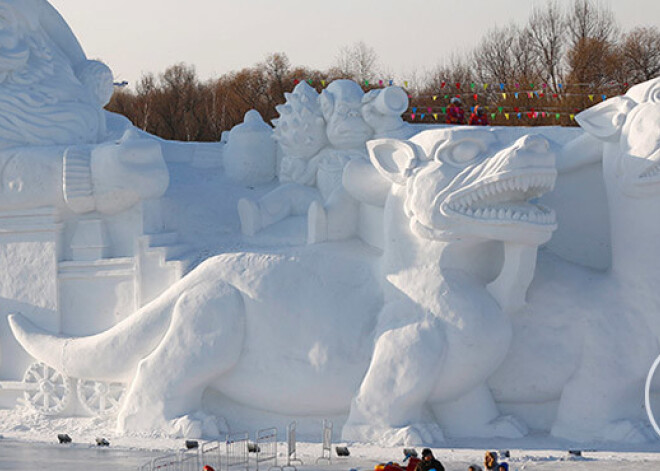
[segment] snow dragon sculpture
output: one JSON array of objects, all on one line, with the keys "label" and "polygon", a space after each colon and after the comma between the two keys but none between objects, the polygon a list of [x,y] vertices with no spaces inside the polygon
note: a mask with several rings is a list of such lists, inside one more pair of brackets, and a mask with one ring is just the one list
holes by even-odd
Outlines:
[{"label": "snow dragon sculpture", "polygon": [[[438,411],[451,401],[497,414],[483,384],[504,356],[511,331],[509,320],[481,281],[469,273],[480,247],[501,239],[535,245],[549,238],[554,226],[552,213],[524,202],[550,189],[554,178],[553,159],[543,138],[524,138],[486,159],[497,140],[486,132],[471,137],[458,132],[438,131],[423,135],[418,142],[442,143],[427,154],[413,150],[415,143],[388,140],[372,142],[372,160],[383,174],[395,182],[386,210],[388,244],[381,258],[365,244],[350,242],[314,245],[272,253],[225,254],[209,259],[147,306],[106,332],[87,338],[60,338],[43,331],[18,314],[9,319],[16,338],[30,354],[73,377],[132,382],[118,417],[119,430],[164,431],[172,433],[176,418],[201,409],[203,392],[210,387],[232,400],[255,409],[291,416],[316,416],[346,412],[362,380],[363,386],[351,413],[350,423],[379,425],[373,421],[387,421],[388,439],[406,442],[443,439],[439,426],[420,417],[421,409],[430,404]],[[516,422],[483,423],[468,431],[438,415],[449,434],[520,435]],[[408,381],[385,389],[392,374],[404,374]],[[391,365],[394,356],[402,362],[385,377],[383,368]],[[376,321],[378,334],[375,353],[372,344]],[[375,402],[387,397],[390,408]],[[297,295],[282,299],[282,291]],[[429,368],[426,373],[418,369],[422,364]],[[500,340],[496,343],[489,340],[495,334]],[[372,361],[366,380],[362,377]],[[383,286],[387,303],[383,306]]]}]

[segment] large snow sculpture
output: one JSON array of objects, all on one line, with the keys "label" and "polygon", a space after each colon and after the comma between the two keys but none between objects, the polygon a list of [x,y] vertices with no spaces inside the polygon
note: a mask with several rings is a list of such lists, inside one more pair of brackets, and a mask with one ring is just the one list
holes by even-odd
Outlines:
[{"label": "large snow sculpture", "polygon": [[[100,62],[88,59],[74,35],[57,11],[46,0],[1,0],[0,5],[0,194],[0,349],[4,360],[0,366],[0,380],[17,380],[23,372],[46,371],[42,365],[27,368],[31,360],[14,340],[5,319],[7,313],[19,311],[41,325],[57,331],[85,334],[104,330],[145,302],[154,292],[163,289],[160,281],[179,269],[147,258],[148,242],[139,239],[163,229],[157,200],[169,186],[169,174],[158,142],[135,131],[126,119],[103,110],[113,92],[113,78],[110,69]],[[41,410],[52,412],[48,404],[54,396],[34,394],[41,402]],[[2,387],[0,403],[14,403],[15,394]],[[83,315],[81,307],[97,306],[100,314],[93,318]]]},{"label": "large snow sculpture", "polygon": [[[176,432],[177,418],[201,409],[203,392],[209,387],[245,407],[280,414],[314,416],[347,412],[370,361],[372,366],[350,418],[353,432],[368,423],[376,430],[388,429],[385,438],[400,441],[438,440],[443,436],[436,424],[423,421],[422,410],[427,404],[439,407],[470,393],[465,407],[480,406],[480,412],[498,415],[482,384],[505,353],[510,331],[509,321],[483,283],[470,275],[471,251],[492,239],[538,244],[548,238],[554,227],[551,215],[522,202],[547,190],[553,184],[553,159],[541,138],[524,138],[484,161],[484,152],[496,141],[485,132],[478,138],[448,133],[421,136],[431,142],[440,138],[443,143],[432,162],[404,141],[375,141],[372,158],[384,175],[395,181],[386,211],[387,246],[381,260],[369,246],[351,243],[311,245],[272,254],[256,253],[225,254],[209,259],[139,312],[102,334],[81,339],[50,335],[18,314],[9,319],[16,338],[31,355],[72,376],[107,381],[131,381],[131,386],[119,416],[119,429]],[[515,421],[505,419],[485,425],[496,416],[486,415],[478,423],[481,435],[520,435]],[[373,402],[373,415],[363,400],[365,393],[396,407],[388,408]],[[394,373],[410,379],[394,390],[386,386]],[[460,435],[459,425],[448,418],[443,422],[450,434]],[[378,322],[379,342],[372,352],[373,327]],[[383,285],[388,302],[381,313]],[[392,349],[384,348],[388,338],[393,340]],[[383,364],[393,367],[384,377]],[[488,341],[495,334],[502,342]],[[427,368],[428,375],[420,374],[419,368]]]},{"label": "large snow sculpture", "polygon": [[559,400],[556,416],[551,422],[553,435],[577,441],[645,441],[653,437],[642,408],[645,379],[650,365],[658,354],[660,298],[654,285],[660,274],[654,255],[660,231],[658,161],[660,149],[660,78],[632,88],[625,96],[613,98],[579,114],[577,119],[587,134],[568,144],[567,168],[601,158],[609,211],[612,246],[612,266],[610,272],[602,273],[569,263],[547,253],[539,259],[537,274],[530,288],[528,305],[514,316],[514,340],[507,359],[489,382],[497,399],[503,403],[540,407]]},{"label": "large snow sculpture", "polygon": [[519,260],[508,251],[493,290],[486,287],[483,269],[492,272],[499,263],[487,255],[494,241],[502,241],[507,245],[535,247],[549,239],[555,227],[553,212],[526,202],[552,188],[555,176],[554,159],[542,137],[524,137],[487,160],[483,157],[495,140],[488,132],[438,130],[422,132],[408,142],[389,139],[371,141],[369,145],[374,165],[394,185],[386,206],[387,233],[382,276],[386,303],[379,317],[374,354],[368,372],[354,401],[341,437],[346,440],[378,440],[432,442],[440,439],[442,433],[426,411],[430,408],[444,431],[450,436],[521,436],[527,430],[513,418],[500,416],[485,382],[506,355],[511,337],[511,323],[503,307],[510,304],[509,296],[524,295],[526,284],[521,291],[518,271]]}]

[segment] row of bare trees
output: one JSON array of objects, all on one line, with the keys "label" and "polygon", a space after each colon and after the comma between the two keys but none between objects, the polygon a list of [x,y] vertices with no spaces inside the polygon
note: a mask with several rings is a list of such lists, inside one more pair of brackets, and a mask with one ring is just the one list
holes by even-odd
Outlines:
[{"label": "row of bare trees", "polygon": [[[568,115],[594,104],[594,96],[610,96],[624,92],[630,86],[660,75],[660,30],[656,27],[638,27],[626,32],[621,31],[611,11],[596,0],[576,0],[564,7],[555,0],[550,0],[545,5],[535,7],[525,25],[512,24],[487,31],[472,53],[451,57],[449,64],[423,73],[413,72],[406,82],[412,98],[411,107],[427,110],[426,121],[442,120],[446,99],[459,93],[469,98],[467,104],[479,103],[489,107],[498,124],[573,124]],[[274,53],[252,67],[226,74],[218,79],[204,82],[197,77],[194,67],[183,64],[174,65],[156,77],[152,74],[143,76],[134,90],[118,89],[107,109],[126,115],[138,127],[167,139],[191,141],[219,141],[222,132],[240,123],[246,111],[256,109],[268,121],[278,116],[274,106],[284,102],[284,93],[290,91],[298,81],[307,80],[320,91],[330,81],[341,78],[353,79],[368,89],[374,87],[382,73],[375,50],[362,42],[341,49],[332,68],[324,71],[292,66],[284,53]],[[449,85],[458,83],[501,84],[544,84],[548,87],[534,103],[514,100],[511,93],[506,98],[493,87],[473,100],[471,92]],[[548,110],[547,119],[530,118],[535,106]],[[523,110],[523,122],[505,119],[505,110],[517,113]],[[442,88],[445,92],[435,99]]]}]

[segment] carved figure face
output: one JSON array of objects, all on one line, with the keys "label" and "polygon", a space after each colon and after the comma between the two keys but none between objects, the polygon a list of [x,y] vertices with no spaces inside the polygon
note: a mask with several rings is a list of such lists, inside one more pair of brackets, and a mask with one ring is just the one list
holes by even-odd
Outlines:
[{"label": "carved figure face", "polygon": [[411,228],[420,237],[443,240],[468,237],[523,243],[534,245],[546,242],[556,228],[556,217],[553,211],[531,202],[553,188],[556,177],[554,158],[545,139],[537,136],[526,136],[498,151],[493,150],[497,141],[490,132],[467,129],[451,130],[442,129],[423,132],[408,141],[385,139],[368,142],[371,160],[381,173],[397,184],[406,185],[405,209],[411,221]]},{"label": "carved figure face", "polygon": [[660,77],[634,87],[624,96],[610,99],[579,114],[575,117],[586,132],[604,141],[604,175],[609,188],[615,187],[628,196],[639,197],[656,195],[660,194]]},{"label": "carved figure face", "polygon": [[335,147],[341,149],[363,149],[366,142],[372,135],[373,131],[364,120],[361,113],[363,92],[357,83],[347,80],[338,80],[331,83],[323,92],[320,97],[321,108],[327,124],[326,132],[329,142]]}]

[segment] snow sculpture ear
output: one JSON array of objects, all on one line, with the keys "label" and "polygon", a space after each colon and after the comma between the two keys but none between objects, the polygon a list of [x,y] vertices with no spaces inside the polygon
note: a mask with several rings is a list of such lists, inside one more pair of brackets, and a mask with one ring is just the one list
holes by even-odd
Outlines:
[{"label": "snow sculpture ear", "polygon": [[394,183],[403,184],[417,165],[416,150],[410,142],[393,139],[378,139],[366,142],[371,162],[382,176]]},{"label": "snow sculpture ear", "polygon": [[327,121],[334,112],[334,98],[332,94],[326,90],[324,90],[319,97],[319,102],[323,116]]},{"label": "snow sculpture ear", "polygon": [[587,133],[601,139],[608,140],[615,140],[622,128],[626,120],[628,114],[636,105],[636,101],[624,96],[620,96],[608,100],[600,104],[586,110],[580,113],[576,116],[576,120]]}]

